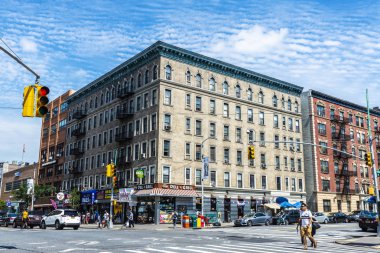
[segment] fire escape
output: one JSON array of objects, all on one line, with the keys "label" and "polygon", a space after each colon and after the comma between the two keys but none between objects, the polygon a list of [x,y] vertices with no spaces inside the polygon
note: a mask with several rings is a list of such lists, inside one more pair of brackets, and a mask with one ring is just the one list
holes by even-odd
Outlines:
[{"label": "fire escape", "polygon": [[[356,191],[350,188],[350,178],[354,176],[354,172],[351,170],[349,170],[349,159],[353,157],[347,152],[347,145],[351,140],[350,135],[345,134],[345,130],[346,126],[349,122],[348,118],[340,115],[335,115],[330,117],[331,123],[335,124],[337,131],[332,133],[332,141],[336,143],[335,147],[340,148],[341,152],[333,150],[334,161],[339,161],[339,166],[337,171],[335,171],[335,176],[339,181],[339,188],[342,193],[342,198],[344,195],[348,201],[351,197],[350,193],[351,195]],[[340,187],[343,180],[343,186],[341,189]]]}]

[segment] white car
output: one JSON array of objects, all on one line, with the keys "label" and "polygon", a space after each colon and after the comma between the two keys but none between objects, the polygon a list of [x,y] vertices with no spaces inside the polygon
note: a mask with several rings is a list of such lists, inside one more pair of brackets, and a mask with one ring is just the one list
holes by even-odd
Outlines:
[{"label": "white car", "polygon": [[324,213],[320,212],[316,212],[313,214],[314,218],[318,221],[316,222],[327,224],[329,221],[329,219]]},{"label": "white car", "polygon": [[56,228],[54,229],[60,230],[64,228],[65,227],[73,227],[74,230],[76,230],[80,227],[81,221],[80,217],[77,211],[72,209],[56,209],[47,215],[42,218],[40,228],[45,229],[50,226]]}]

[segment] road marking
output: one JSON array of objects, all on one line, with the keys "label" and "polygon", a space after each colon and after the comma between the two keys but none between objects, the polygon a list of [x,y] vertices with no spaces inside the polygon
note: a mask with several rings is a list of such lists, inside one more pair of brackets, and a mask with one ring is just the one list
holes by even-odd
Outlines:
[{"label": "road marking", "polygon": [[140,253],[148,253],[146,251],[132,250],[123,250],[126,252]]},{"label": "road marking", "polygon": [[57,246],[42,246],[38,247],[39,249],[50,248],[54,248]]},{"label": "road marking", "polygon": [[149,248],[145,248],[145,250],[158,252],[167,253],[176,253],[176,252],[164,250],[155,249]]},{"label": "road marking", "polygon": [[31,242],[33,243],[29,243],[27,244],[36,245],[45,244],[48,242]]},{"label": "road marking", "polygon": [[73,252],[88,251],[97,251],[97,249],[93,249],[79,248],[68,248],[70,249],[66,249],[58,252],[71,252],[75,251]]}]

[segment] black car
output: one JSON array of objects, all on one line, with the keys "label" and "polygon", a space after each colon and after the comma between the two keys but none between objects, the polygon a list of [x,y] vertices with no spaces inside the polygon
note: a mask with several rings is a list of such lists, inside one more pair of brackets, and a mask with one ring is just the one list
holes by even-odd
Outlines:
[{"label": "black car", "polygon": [[347,216],[348,222],[358,222],[361,211],[359,210],[355,211],[354,211],[347,215],[349,216]]},{"label": "black car", "polygon": [[330,224],[331,223],[347,223],[348,221],[347,215],[341,212],[337,212],[335,213],[330,213],[328,216]]},{"label": "black car", "polygon": [[369,229],[367,228],[374,229],[376,232],[377,230],[378,223],[377,218],[377,214],[372,212],[366,211],[362,212],[362,213],[359,217],[359,227],[363,230],[361,231],[366,231]]},{"label": "black car", "polygon": [[[41,220],[42,220],[43,212],[37,211],[31,211],[28,213],[29,219],[27,225],[31,228],[33,228],[35,226],[40,226]],[[13,224],[13,228],[15,228],[19,226],[22,227],[23,223],[22,218],[22,214],[19,214],[14,220]]]},{"label": "black car", "polygon": [[298,210],[288,210],[278,215],[272,219],[274,225],[282,225],[282,224],[286,225],[290,224],[297,223],[300,217],[300,211]]}]

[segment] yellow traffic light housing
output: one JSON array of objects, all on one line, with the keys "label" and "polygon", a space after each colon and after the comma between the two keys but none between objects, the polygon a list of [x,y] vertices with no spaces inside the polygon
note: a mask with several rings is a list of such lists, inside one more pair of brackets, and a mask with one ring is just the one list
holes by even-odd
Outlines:
[{"label": "yellow traffic light housing", "polygon": [[37,103],[35,115],[37,117],[43,117],[48,113],[48,109],[46,105],[48,104],[49,100],[47,96],[48,95],[50,91],[48,87],[44,86],[36,85],[37,89],[37,98],[36,105]]},{"label": "yellow traffic light housing", "polygon": [[34,111],[35,98],[35,94],[34,87],[32,86],[28,86],[24,87],[23,99],[22,114],[23,117],[33,117],[35,116]]},{"label": "yellow traffic light housing", "polygon": [[255,159],[255,153],[254,146],[249,146],[248,149],[248,159]]},{"label": "yellow traffic light housing", "polygon": [[372,157],[370,152],[367,152],[366,155],[366,165],[370,167],[372,167],[373,163],[372,162]]},{"label": "yellow traffic light housing", "polygon": [[117,188],[118,184],[118,180],[117,176],[113,176],[113,187],[116,188]]},{"label": "yellow traffic light housing", "polygon": [[113,177],[115,174],[115,165],[113,164],[110,164],[106,165],[106,176],[109,177]]},{"label": "yellow traffic light housing", "polygon": [[368,190],[368,194],[374,196],[375,194],[374,187],[373,186],[369,186]]}]

